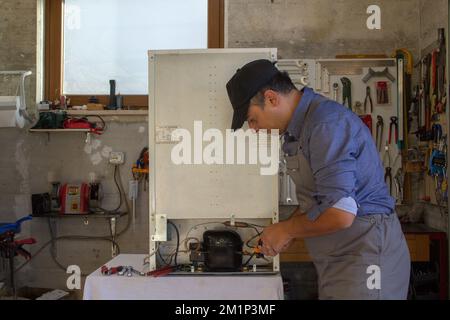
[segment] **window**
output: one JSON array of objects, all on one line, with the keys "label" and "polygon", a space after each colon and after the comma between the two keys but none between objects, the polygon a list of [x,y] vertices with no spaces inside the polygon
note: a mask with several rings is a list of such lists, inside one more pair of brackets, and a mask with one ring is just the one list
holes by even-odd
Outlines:
[{"label": "window", "polygon": [[147,49],[184,49],[218,47],[223,47],[223,0],[57,0],[46,0],[46,99],[56,99],[62,94],[69,96],[74,104],[85,104],[89,96],[96,95],[102,103],[106,103],[109,92],[109,79],[116,79],[116,92],[125,96],[125,105],[147,105]]}]

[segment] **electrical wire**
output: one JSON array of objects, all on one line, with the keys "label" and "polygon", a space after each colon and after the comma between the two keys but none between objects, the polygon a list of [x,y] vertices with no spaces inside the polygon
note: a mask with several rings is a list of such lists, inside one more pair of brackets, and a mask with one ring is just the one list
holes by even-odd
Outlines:
[{"label": "electrical wire", "polygon": [[252,253],[248,259],[243,265],[243,267],[247,266],[248,264],[255,255],[255,253]]},{"label": "electrical wire", "polygon": [[[125,192],[123,186],[122,180],[121,178],[117,181],[119,181],[119,186],[122,193],[121,193],[124,198],[124,200],[126,208],[126,213],[128,216],[127,223],[123,230],[116,234],[116,237],[119,237],[125,233],[130,227],[132,223],[132,215],[129,213],[131,212],[130,207],[128,200],[125,195]],[[120,178],[120,169],[118,166],[118,174]]]},{"label": "electrical wire", "polygon": [[260,228],[265,228],[268,226],[263,226],[251,223],[247,223],[248,225]]},{"label": "electrical wire", "polygon": [[169,263],[163,258],[161,252],[159,251],[157,252],[158,256],[164,264],[164,266],[169,266],[170,264],[170,260]]},{"label": "electrical wire", "polygon": [[114,170],[113,179],[115,184],[119,195],[119,204],[116,208],[112,210],[108,210],[101,207],[99,207],[99,209],[107,213],[116,213],[121,208],[122,204],[122,193],[118,183],[117,180],[118,165],[116,165],[114,166]]},{"label": "electrical wire", "polygon": [[[119,252],[120,252],[120,248],[117,242],[107,237],[103,237],[83,236],[60,236],[52,239],[48,241],[43,245],[32,255],[30,259],[26,261],[21,265],[17,268],[16,268],[14,272],[16,273],[19,271],[29,263],[37,256],[48,246],[52,244],[53,242],[66,240],[75,241],[73,240],[84,241],[106,241],[110,242],[116,246],[118,251]],[[66,271],[67,267],[62,266],[59,262],[58,266]],[[84,274],[82,274],[82,276],[87,276]]]},{"label": "electrical wire", "polygon": [[178,256],[179,249],[180,243],[180,236],[179,231],[175,224],[173,222],[169,221],[168,220],[168,224],[172,226],[175,229],[177,237],[177,243],[176,247],[175,258],[174,260],[175,266],[178,266],[177,260]]},{"label": "electrical wire", "polygon": [[102,126],[101,131],[105,131],[106,129],[106,123],[102,117],[98,115],[93,115],[91,116],[96,117],[100,119],[102,123]]},{"label": "electrical wire", "polygon": [[253,245],[250,245],[250,242],[255,239],[261,235],[262,234],[258,232],[258,233],[250,238],[245,242],[246,246],[253,249],[257,247]]},{"label": "electrical wire", "polygon": [[216,224],[224,225],[223,224],[225,223],[221,222],[204,222],[206,223],[202,223],[192,226],[186,234],[186,238],[188,238],[190,233],[191,232],[196,228],[203,225]]},{"label": "electrical wire", "polygon": [[[185,250],[178,250],[178,253],[188,253],[192,250],[189,249],[188,242],[190,240],[195,240],[197,244],[196,248],[193,250],[197,252],[201,250],[201,243],[199,239],[194,237],[190,237],[183,239],[180,243],[179,248],[183,243]],[[176,247],[174,250],[166,255],[166,259],[167,257],[170,259],[168,263],[159,251],[158,256],[164,264],[166,266],[172,265],[171,264],[176,252]]]}]

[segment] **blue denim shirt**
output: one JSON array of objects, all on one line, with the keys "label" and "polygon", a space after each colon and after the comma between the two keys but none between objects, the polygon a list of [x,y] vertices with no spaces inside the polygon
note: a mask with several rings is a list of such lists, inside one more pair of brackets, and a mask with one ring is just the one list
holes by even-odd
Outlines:
[{"label": "blue denim shirt", "polygon": [[[384,179],[384,168],[370,131],[357,115],[341,104],[317,94],[311,88],[304,88],[302,97],[287,128],[283,150],[286,154],[291,155],[298,154],[297,146],[300,145],[300,150],[308,161],[312,170],[317,192],[312,196],[317,203],[307,212],[309,219],[314,220],[323,212],[337,203],[340,199],[350,197],[355,200],[358,208],[357,216],[362,216],[372,214],[390,214],[394,212],[395,200],[390,195]],[[310,104],[314,99],[322,99],[319,105],[305,117]]]}]

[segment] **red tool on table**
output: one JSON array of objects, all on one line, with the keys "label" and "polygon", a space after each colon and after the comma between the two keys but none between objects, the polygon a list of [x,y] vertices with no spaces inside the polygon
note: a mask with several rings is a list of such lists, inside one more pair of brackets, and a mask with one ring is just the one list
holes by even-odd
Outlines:
[{"label": "red tool on table", "polygon": [[174,271],[175,269],[175,267],[171,266],[168,266],[148,272],[147,273],[146,275],[149,276],[157,277],[166,275]]}]

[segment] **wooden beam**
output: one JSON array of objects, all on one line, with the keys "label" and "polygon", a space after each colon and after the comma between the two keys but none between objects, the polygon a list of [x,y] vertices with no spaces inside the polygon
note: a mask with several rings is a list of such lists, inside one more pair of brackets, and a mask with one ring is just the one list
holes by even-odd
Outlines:
[{"label": "wooden beam", "polygon": [[[123,95],[123,106],[140,107],[148,107],[148,95]],[[71,105],[84,105],[88,103],[88,98],[93,95],[67,95],[67,98],[70,98],[71,102]],[[95,95],[96,98],[100,101],[98,102],[104,105],[108,105],[109,101],[109,95]]]},{"label": "wooden beam", "polygon": [[61,94],[62,86],[62,71],[63,37],[62,33],[63,23],[63,0],[45,0],[45,57],[44,61],[45,75],[45,99],[50,100],[58,99]]},{"label": "wooden beam", "polygon": [[208,0],[208,48],[224,48],[224,0]]}]

